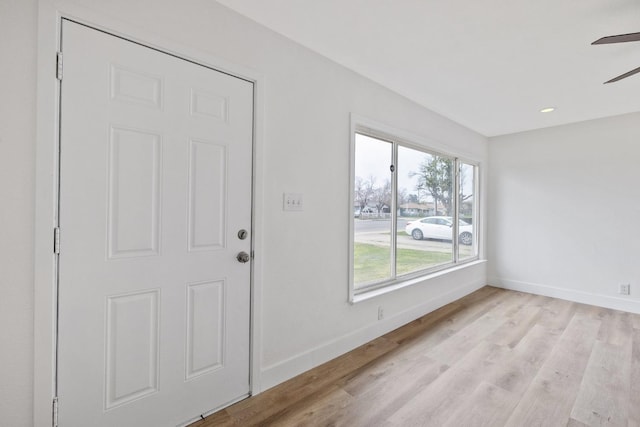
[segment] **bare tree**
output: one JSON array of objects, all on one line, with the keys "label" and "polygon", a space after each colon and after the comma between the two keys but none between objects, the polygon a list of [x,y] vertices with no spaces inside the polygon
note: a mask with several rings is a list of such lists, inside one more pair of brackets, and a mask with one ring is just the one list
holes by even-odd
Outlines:
[{"label": "bare tree", "polygon": [[[460,178],[459,199],[458,204],[461,216],[465,216],[469,220],[474,220],[469,217],[473,215],[473,207],[467,207],[464,202],[468,200],[473,198],[474,193],[473,182],[473,174],[474,170],[473,166],[461,163],[459,173]],[[467,188],[467,181],[469,177],[469,173],[471,173],[471,188]],[[465,195],[465,188],[469,193]]]},{"label": "bare tree", "polygon": [[391,182],[388,178],[381,187],[375,188],[374,193],[374,200],[378,215],[379,216],[385,206],[390,207],[392,195],[391,190]]},{"label": "bare tree", "polygon": [[369,179],[364,179],[361,177],[356,177],[354,185],[354,202],[357,203],[361,210],[368,205],[374,195],[375,176],[370,176]]},{"label": "bare tree", "polygon": [[402,205],[403,204],[408,203],[411,201],[409,200],[410,196],[406,188],[402,188],[397,190],[397,202],[398,206]]},{"label": "bare tree", "polygon": [[464,168],[465,164],[460,164],[460,172],[459,170],[460,178],[459,201],[459,206],[462,206],[462,202],[469,199],[474,196],[473,195],[473,189],[471,189],[471,193],[466,195],[464,194],[464,190],[466,186],[467,178],[467,174]]}]

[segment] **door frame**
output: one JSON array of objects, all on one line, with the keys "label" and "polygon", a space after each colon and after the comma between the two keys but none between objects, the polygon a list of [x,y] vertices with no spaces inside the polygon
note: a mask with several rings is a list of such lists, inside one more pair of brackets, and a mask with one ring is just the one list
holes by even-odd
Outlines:
[{"label": "door frame", "polygon": [[252,250],[255,256],[252,263],[250,313],[250,394],[255,395],[261,391],[261,360],[262,274],[264,191],[263,179],[264,169],[263,137],[264,76],[255,70],[229,62],[213,55],[173,41],[155,33],[149,33],[135,26],[96,12],[65,0],[39,0],[38,11],[37,84],[37,111],[34,240],[34,320],[33,425],[38,426],[51,425],[53,400],[56,396],[57,298],[57,257],[53,252],[53,234],[57,221],[58,203],[60,82],[56,78],[56,54],[61,48],[61,20],[66,18],[161,51],[220,71],[253,83],[254,95],[252,182]]}]

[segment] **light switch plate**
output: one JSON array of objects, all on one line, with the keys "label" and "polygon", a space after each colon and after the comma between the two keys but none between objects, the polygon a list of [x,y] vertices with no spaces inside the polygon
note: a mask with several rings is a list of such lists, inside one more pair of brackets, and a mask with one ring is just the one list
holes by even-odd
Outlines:
[{"label": "light switch plate", "polygon": [[303,193],[284,193],[283,202],[283,211],[303,211]]}]

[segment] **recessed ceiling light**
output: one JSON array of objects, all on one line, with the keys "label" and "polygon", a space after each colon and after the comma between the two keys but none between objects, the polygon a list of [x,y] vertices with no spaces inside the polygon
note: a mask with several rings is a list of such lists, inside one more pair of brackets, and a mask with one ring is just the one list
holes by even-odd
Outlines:
[{"label": "recessed ceiling light", "polygon": [[546,107],[548,108],[544,108],[539,111],[542,113],[547,113],[552,112],[556,109],[553,107]]}]

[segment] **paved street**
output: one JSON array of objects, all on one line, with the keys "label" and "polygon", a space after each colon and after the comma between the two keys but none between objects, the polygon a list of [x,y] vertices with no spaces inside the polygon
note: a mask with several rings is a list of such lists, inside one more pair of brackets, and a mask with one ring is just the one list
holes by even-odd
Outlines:
[{"label": "paved street", "polygon": [[[373,231],[382,232],[389,232],[391,227],[391,219],[356,219],[354,220],[355,230],[356,233],[363,232],[375,232]],[[409,219],[401,218],[398,221],[398,230],[404,230]]]},{"label": "paved street", "polygon": [[[390,243],[390,236],[391,220],[361,220],[357,219],[354,221],[355,237],[355,241],[360,243],[375,244],[373,245],[388,247]],[[451,252],[452,243],[448,241],[432,240],[414,240],[411,236],[399,235],[397,237],[398,248],[402,248],[427,251],[440,252]],[[472,246],[459,245],[461,256],[469,256],[472,252]],[[400,218],[398,221],[398,231],[404,231],[408,219]]]}]

